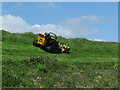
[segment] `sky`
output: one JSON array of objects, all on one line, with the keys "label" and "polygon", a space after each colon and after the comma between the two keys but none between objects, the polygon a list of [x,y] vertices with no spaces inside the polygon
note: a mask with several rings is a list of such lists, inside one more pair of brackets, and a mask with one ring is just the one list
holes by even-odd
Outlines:
[{"label": "sky", "polygon": [[30,32],[36,33],[43,32],[41,33],[48,32],[52,32],[59,36],[62,36],[68,38],[86,38],[90,40],[101,41],[118,41],[118,3],[116,2],[3,2],[2,5],[2,14],[0,17],[0,22],[2,19],[2,26],[0,23],[0,30],[1,28],[3,29],[13,33],[17,33]]}]

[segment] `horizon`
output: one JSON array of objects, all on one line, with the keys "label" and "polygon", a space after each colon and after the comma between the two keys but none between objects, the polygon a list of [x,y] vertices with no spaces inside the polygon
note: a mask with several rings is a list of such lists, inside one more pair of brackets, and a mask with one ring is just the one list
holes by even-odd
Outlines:
[{"label": "horizon", "polygon": [[[91,41],[104,42],[109,42],[120,43],[119,41],[104,41],[99,39],[97,40],[98,39],[91,40],[93,39],[83,38],[78,38],[80,37],[76,38],[68,38],[60,36],[56,36],[59,37],[61,37],[67,39],[85,39]],[[1,30],[0,28],[0,31],[4,31],[12,34],[19,34],[30,33],[37,34],[39,33],[27,32],[20,32],[22,33],[18,32],[10,32],[6,30]]]}]

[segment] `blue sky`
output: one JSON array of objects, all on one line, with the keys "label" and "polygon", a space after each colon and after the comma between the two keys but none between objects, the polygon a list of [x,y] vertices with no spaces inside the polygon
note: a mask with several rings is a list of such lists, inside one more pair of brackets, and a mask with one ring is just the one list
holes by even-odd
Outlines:
[{"label": "blue sky", "polygon": [[[3,25],[3,27],[7,27],[4,29],[11,29],[7,31],[15,32],[14,31],[18,32],[23,28],[18,29],[19,27],[20,26],[24,28],[26,28],[21,32],[26,31],[30,31],[35,33],[39,32],[52,31],[57,34],[62,36],[65,37],[71,38],[72,37],[77,38],[75,37],[82,38],[86,38],[94,40],[116,41],[118,41],[118,3],[116,2],[53,2],[44,3],[42,2],[15,2],[17,3],[11,2],[5,2],[7,3],[2,3],[2,15],[3,19],[6,25]],[[7,26],[10,22],[11,22],[15,23],[15,24]],[[14,28],[10,27],[15,25],[16,27],[15,31]],[[15,19],[18,24],[16,25],[15,21]],[[29,28],[29,30],[25,29],[28,28]]]}]

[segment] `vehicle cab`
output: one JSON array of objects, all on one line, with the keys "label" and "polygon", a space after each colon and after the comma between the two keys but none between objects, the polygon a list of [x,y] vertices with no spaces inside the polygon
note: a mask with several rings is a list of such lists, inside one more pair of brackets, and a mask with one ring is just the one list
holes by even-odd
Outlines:
[{"label": "vehicle cab", "polygon": [[38,33],[38,44],[43,45],[41,46],[45,46],[46,42],[46,38],[45,40],[46,36],[46,35],[42,33]]}]

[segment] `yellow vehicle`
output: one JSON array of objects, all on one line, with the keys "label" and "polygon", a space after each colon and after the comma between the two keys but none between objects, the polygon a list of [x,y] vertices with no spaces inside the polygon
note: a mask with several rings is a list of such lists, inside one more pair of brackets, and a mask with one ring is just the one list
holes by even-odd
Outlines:
[{"label": "yellow vehicle", "polygon": [[39,47],[45,51],[47,52],[54,53],[60,53],[64,52],[65,53],[69,53],[70,49],[71,48],[67,46],[62,43],[60,43],[57,41],[57,37],[54,33],[48,32],[50,33],[44,33],[46,34],[40,33],[38,33],[38,39],[33,42],[33,45],[37,47]]}]

